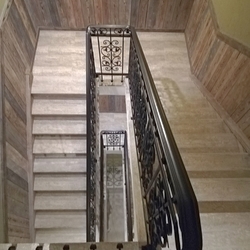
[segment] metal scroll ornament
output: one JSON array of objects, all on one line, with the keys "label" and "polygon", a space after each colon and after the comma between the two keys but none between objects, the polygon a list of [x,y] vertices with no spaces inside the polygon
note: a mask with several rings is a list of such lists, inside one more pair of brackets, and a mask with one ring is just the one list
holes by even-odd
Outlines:
[{"label": "metal scroll ornament", "polygon": [[181,250],[178,223],[174,202],[172,186],[165,169],[160,142],[156,136],[157,131],[148,96],[139,61],[133,42],[131,40],[130,49],[129,74],[129,81],[133,119],[137,148],[137,153],[139,162],[141,179],[147,208],[147,216],[146,220],[148,225],[148,232],[150,236],[150,249],[157,249],[158,246],[164,247],[169,245],[168,238],[173,232],[175,237],[176,249]]},{"label": "metal scroll ornament", "polygon": [[117,40],[104,40],[103,42],[103,46],[101,46],[101,55],[102,59],[101,62],[102,66],[105,71],[109,71],[113,72],[118,71],[121,69],[122,65],[121,56],[122,50],[122,46],[119,45],[119,41]]}]

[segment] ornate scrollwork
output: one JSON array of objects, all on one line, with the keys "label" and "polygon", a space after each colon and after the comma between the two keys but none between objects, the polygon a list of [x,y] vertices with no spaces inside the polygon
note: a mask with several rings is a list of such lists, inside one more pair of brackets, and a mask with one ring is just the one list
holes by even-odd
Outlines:
[{"label": "ornate scrollwork", "polygon": [[156,248],[158,244],[163,247],[169,246],[168,241],[168,235],[171,235],[173,230],[172,227],[172,221],[169,209],[167,196],[165,190],[162,176],[160,173],[155,181],[153,186],[149,193],[149,197],[147,207],[148,205],[149,223],[149,229],[151,237],[151,245]]},{"label": "ornate scrollwork", "polygon": [[89,196],[90,194],[89,203],[89,211],[90,221],[89,230],[90,240],[94,242],[96,239],[96,167],[97,163],[96,148],[97,135],[96,134],[97,119],[96,104],[96,78],[94,58],[92,44],[90,44],[90,59],[89,63],[90,67],[90,104],[91,102],[90,109],[90,151],[91,157],[89,179],[90,185]]},{"label": "ornate scrollwork", "polygon": [[163,178],[162,172],[166,171],[166,166],[163,164],[161,146],[156,147],[156,139],[159,146],[160,143],[154,131],[157,131],[148,96],[140,65],[133,42],[131,40],[130,49],[129,74],[129,83],[134,127],[137,145],[137,152],[139,163],[141,176],[141,180],[144,192],[144,196],[146,200],[148,216],[147,221],[149,226],[150,244],[153,250],[159,245],[164,248],[168,243],[168,237],[174,231],[176,245],[176,249],[180,250],[180,246],[179,227],[176,210],[173,197],[174,191],[171,179],[166,178],[168,171]]},{"label": "ornate scrollwork", "polygon": [[103,42],[103,46],[101,46],[101,52],[102,56],[101,60],[101,64],[103,68],[103,70],[108,71],[119,71],[119,70],[122,66],[121,56],[122,50],[122,46],[120,45],[118,40],[104,40]]}]

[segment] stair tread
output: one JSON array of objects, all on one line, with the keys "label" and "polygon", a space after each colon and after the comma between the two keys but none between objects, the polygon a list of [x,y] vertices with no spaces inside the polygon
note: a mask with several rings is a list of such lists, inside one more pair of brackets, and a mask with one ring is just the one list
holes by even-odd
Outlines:
[{"label": "stair tread", "polygon": [[[85,70],[84,68],[83,61],[80,66],[79,68],[77,65],[72,65],[72,63],[69,67],[66,63],[66,65],[58,66],[34,66],[33,70],[33,74],[35,78],[38,75],[52,76],[56,75],[63,76],[73,76],[81,78],[84,78],[85,74]],[[59,57],[58,60],[60,59]]]},{"label": "stair tread", "polygon": [[221,133],[213,134],[215,133],[201,134],[192,134],[188,133],[190,134],[175,134],[175,139],[178,147],[181,153],[185,152],[188,153],[216,153],[221,152],[219,153],[225,152],[223,153],[230,152],[240,152],[240,150],[239,145],[236,139],[232,134],[228,133]]},{"label": "stair tread", "polygon": [[32,115],[86,115],[86,100],[77,98],[65,99],[61,98],[55,99],[48,99],[34,98],[32,108]]},{"label": "stair tread", "polygon": [[250,156],[246,153],[198,153],[200,154],[194,153],[182,153],[181,155],[185,166],[188,171],[195,170],[193,171],[220,170],[250,170]]},{"label": "stair tread", "polygon": [[206,214],[200,214],[202,229],[204,250],[217,249],[225,250],[232,249],[240,249],[245,250],[249,249],[250,235],[249,231],[250,217],[250,213],[210,213]]},{"label": "stair tread", "polygon": [[79,154],[85,154],[86,152],[86,139],[83,137],[74,137],[70,136],[66,137],[67,136],[49,137],[40,137],[36,136],[34,141],[33,148],[33,154],[68,154],[72,153]]},{"label": "stair tread", "polygon": [[171,129],[174,134],[182,133],[198,133],[196,134],[203,133],[230,133],[228,128],[225,123],[223,123],[220,119],[216,119],[212,118],[214,119],[200,119],[197,123],[197,120],[189,120],[181,121],[181,122],[177,119],[170,119],[169,122]]},{"label": "stair tread", "polygon": [[86,226],[86,212],[80,211],[38,211],[36,212],[35,223],[35,227],[36,229],[41,228],[69,228],[67,229],[74,228],[85,228]]},{"label": "stair tread", "polygon": [[56,75],[50,76],[42,75],[38,75],[34,77],[32,85],[31,94],[86,94],[86,76],[81,77],[72,75],[70,76],[64,76]]},{"label": "stair tread", "polygon": [[37,192],[35,195],[34,205],[34,209],[37,210],[85,210],[86,208],[86,192]]},{"label": "stair tread", "polygon": [[77,243],[86,242],[86,234],[85,229],[78,228],[74,229],[75,228],[70,228],[68,229],[36,229],[36,242],[43,243]]},{"label": "stair tread", "polygon": [[51,175],[43,174],[35,174],[34,179],[34,191],[86,191],[86,176],[85,174],[81,174],[77,173],[79,174],[49,174]]},{"label": "stair tread", "polygon": [[53,118],[47,117],[46,119],[37,117],[33,119],[33,134],[41,134],[39,135],[46,134],[72,134],[70,135],[77,134],[86,134],[86,120],[82,118],[80,118],[80,119],[76,117],[75,119],[71,118],[70,119],[66,117],[65,118],[59,117],[61,118],[57,118],[51,117]]},{"label": "stair tread", "polygon": [[58,157],[35,157],[34,162],[34,173],[62,173],[66,172],[71,173],[86,173],[86,158],[84,157],[62,157],[56,156]]},{"label": "stair tread", "polygon": [[191,182],[198,201],[233,201],[250,200],[250,178],[190,178]]},{"label": "stair tread", "polygon": [[220,117],[219,116],[210,106],[208,107],[200,107],[198,109],[196,105],[196,108],[174,108],[172,107],[164,108],[167,119],[177,119],[180,121],[184,122],[184,123],[189,120],[197,120],[195,121],[202,119],[217,119]]}]

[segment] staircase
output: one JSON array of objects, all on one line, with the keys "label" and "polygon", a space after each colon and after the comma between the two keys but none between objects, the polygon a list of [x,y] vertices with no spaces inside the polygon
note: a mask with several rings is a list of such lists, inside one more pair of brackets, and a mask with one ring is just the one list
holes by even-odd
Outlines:
[{"label": "staircase", "polygon": [[71,31],[41,31],[37,48],[33,71],[32,98],[33,137],[34,181],[35,236],[35,242],[44,243],[63,243],[86,242],[86,206],[86,101],[85,72],[85,36],[84,32]]},{"label": "staircase", "polygon": [[176,33],[154,33],[154,37],[149,33],[139,33],[139,37],[158,91],[161,100],[186,168],[198,201],[200,212],[203,237],[203,250],[220,249],[220,250],[239,249],[249,249],[250,235],[249,225],[250,223],[250,157],[245,151],[226,125],[196,86],[193,79],[190,74],[190,70],[184,35]]}]

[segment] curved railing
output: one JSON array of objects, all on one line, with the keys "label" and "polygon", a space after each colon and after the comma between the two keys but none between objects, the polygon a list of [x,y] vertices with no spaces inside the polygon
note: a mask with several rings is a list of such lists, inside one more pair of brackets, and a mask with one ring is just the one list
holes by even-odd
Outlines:
[{"label": "curved railing", "polygon": [[174,234],[176,249],[194,250],[202,249],[202,238],[200,220],[198,206],[196,198],[181,157],[160,100],[152,77],[135,30],[131,26],[130,60],[129,63],[129,83],[130,89],[132,110],[137,147],[137,152],[141,174],[142,184],[147,207],[146,212],[150,244],[154,249],[159,245],[163,246],[168,245],[168,236]]},{"label": "curved railing", "polygon": [[96,175],[97,157],[98,159],[97,150],[97,110],[96,77],[96,73],[94,56],[93,47],[91,42],[90,33],[86,31],[86,76],[87,114],[87,204],[86,202],[87,218],[86,220],[87,224],[87,241],[96,242]]},{"label": "curved railing", "polygon": [[[202,249],[202,237],[198,205],[195,195],[182,160],[164,111],[148,66],[136,33],[134,27],[108,26],[95,26],[89,28],[87,32],[91,36],[91,29],[94,30],[94,34],[100,34],[109,37],[109,55],[111,66],[116,52],[120,50],[118,47],[113,50],[112,34],[116,38],[125,35],[130,37],[130,42],[128,76],[131,100],[132,114],[135,135],[139,169],[145,207],[144,211],[148,237],[148,247],[155,249],[159,246],[164,247],[169,245],[171,235],[175,243],[175,249],[192,250],[198,250]],[[110,70],[109,74],[112,80],[114,75]],[[105,75],[109,75],[106,71]]]}]

